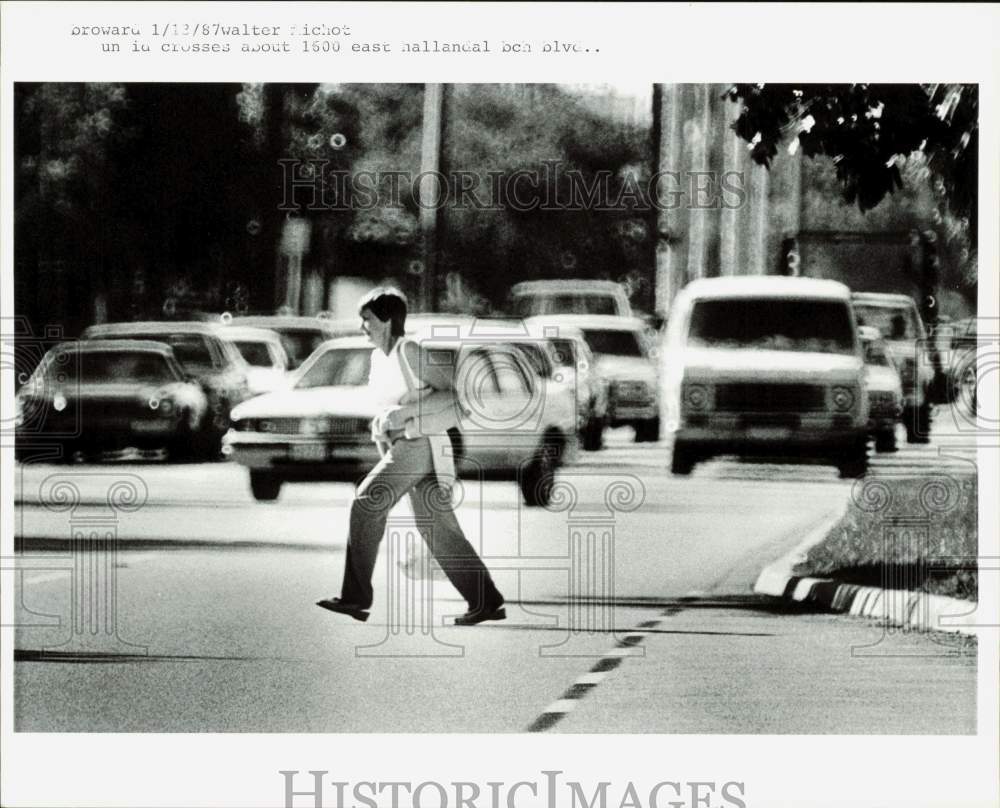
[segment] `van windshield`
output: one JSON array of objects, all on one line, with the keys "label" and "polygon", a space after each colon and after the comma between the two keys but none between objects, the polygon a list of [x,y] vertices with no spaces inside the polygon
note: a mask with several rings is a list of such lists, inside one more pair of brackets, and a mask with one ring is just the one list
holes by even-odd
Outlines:
[{"label": "van windshield", "polygon": [[704,348],[776,350],[784,351],[854,354],[854,326],[846,302],[830,300],[737,298],[733,299],[712,299],[697,301],[692,310],[688,341],[689,346]]}]

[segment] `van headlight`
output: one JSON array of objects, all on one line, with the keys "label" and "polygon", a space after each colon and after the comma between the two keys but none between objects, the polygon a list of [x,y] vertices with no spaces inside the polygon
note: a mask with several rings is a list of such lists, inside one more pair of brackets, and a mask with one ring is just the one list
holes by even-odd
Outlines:
[{"label": "van headlight", "polygon": [[845,412],[851,409],[854,403],[856,397],[854,391],[847,387],[839,386],[832,389],[832,401],[834,409],[839,412]]}]

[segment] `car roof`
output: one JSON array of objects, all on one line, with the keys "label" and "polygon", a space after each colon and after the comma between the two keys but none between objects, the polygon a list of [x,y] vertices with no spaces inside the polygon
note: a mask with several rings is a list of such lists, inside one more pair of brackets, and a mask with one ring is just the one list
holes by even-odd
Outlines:
[{"label": "car roof", "polygon": [[125,322],[98,324],[89,326],[84,332],[84,338],[101,335],[156,334],[189,333],[210,336],[218,336],[220,325],[216,323],[197,321],[141,321],[139,322]]},{"label": "car roof", "polygon": [[511,287],[511,294],[515,295],[519,293],[550,290],[555,291],[574,291],[582,294],[598,292],[602,293],[611,292],[615,293],[623,291],[623,286],[618,282],[609,280],[587,279],[540,279],[520,282]]},{"label": "car roof", "polygon": [[266,328],[251,326],[231,325],[227,325],[220,328],[217,333],[223,338],[231,341],[236,340],[252,340],[263,341],[280,344],[280,338],[279,334],[272,330]]},{"label": "car roof", "polygon": [[346,336],[333,338],[325,341],[316,347],[315,351],[330,349],[349,348],[353,349],[358,348],[362,348],[373,349],[373,346],[366,336],[362,335],[356,336]]},{"label": "car roof", "polygon": [[880,293],[854,292],[851,297],[853,302],[868,305],[882,306],[888,308],[895,308],[904,307],[911,308],[916,306],[915,302],[911,297],[902,294]]},{"label": "car roof", "polygon": [[254,326],[277,329],[285,328],[290,329],[314,329],[331,332],[347,327],[348,321],[357,330],[358,319],[349,320],[317,316],[291,315],[241,315],[233,317],[231,324],[238,326]]},{"label": "car roof", "polygon": [[818,298],[850,300],[850,291],[847,286],[837,281],[826,279],[780,276],[733,276],[697,279],[692,281],[681,291],[689,299],[738,298],[754,298],[759,297],[782,298]]},{"label": "car roof", "polygon": [[584,314],[547,314],[530,317],[532,326],[540,330],[547,326],[568,327],[581,330],[590,329],[633,331],[646,331],[649,327],[641,318],[612,315]]},{"label": "car roof", "polygon": [[82,352],[120,352],[124,351],[157,353],[167,355],[174,355],[171,347],[165,343],[149,340],[135,340],[127,339],[115,340],[111,339],[103,340],[85,340],[69,341],[60,343],[52,348],[50,353],[56,353],[74,350]]}]

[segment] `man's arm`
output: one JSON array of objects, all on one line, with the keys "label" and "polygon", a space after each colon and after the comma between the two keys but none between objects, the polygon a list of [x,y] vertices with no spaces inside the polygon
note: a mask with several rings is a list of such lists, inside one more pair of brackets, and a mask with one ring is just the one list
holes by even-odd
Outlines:
[{"label": "man's arm", "polygon": [[412,342],[406,342],[403,347],[405,358],[423,388],[408,395],[403,408],[405,419],[411,422],[409,431],[419,435],[441,434],[450,427],[457,425],[459,412],[454,390],[454,368],[450,365],[434,364],[427,349]]}]

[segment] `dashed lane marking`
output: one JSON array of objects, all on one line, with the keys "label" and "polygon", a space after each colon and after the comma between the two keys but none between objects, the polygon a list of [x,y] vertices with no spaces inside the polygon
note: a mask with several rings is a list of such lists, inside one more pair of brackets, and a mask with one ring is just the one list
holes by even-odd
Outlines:
[{"label": "dashed lane marking", "polygon": [[544,709],[540,715],[533,721],[527,731],[533,733],[545,732],[557,724],[562,718],[576,709],[580,700],[590,693],[630,656],[640,656],[645,652],[640,646],[649,634],[663,623],[669,617],[682,610],[679,606],[669,606],[662,610],[657,618],[644,621],[621,637],[614,647],[605,652],[600,660],[595,663],[588,672],[578,677],[557,700]]}]

